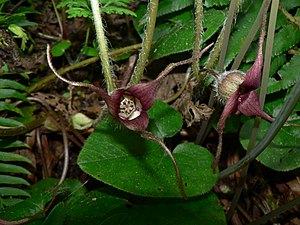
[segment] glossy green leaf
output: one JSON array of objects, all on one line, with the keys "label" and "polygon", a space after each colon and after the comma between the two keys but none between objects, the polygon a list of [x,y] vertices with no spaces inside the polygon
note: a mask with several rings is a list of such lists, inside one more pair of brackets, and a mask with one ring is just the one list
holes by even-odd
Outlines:
[{"label": "glossy green leaf", "polygon": [[5,198],[1,199],[2,203],[5,207],[9,207],[23,201],[25,199],[22,199],[14,197],[15,198]]},{"label": "glossy green leaf", "polygon": [[244,11],[242,15],[237,18],[237,22],[234,27],[234,30],[231,35],[229,40],[227,54],[226,53],[225,67],[227,67],[238,53],[246,38],[258,14],[262,1],[260,0],[255,2],[255,4],[252,0],[250,6],[243,6]]},{"label": "glossy green leaf", "polygon": [[61,225],[65,224],[64,222],[65,218],[65,214],[66,210],[64,204],[64,202],[60,202],[53,208],[45,220],[43,224],[44,225]]},{"label": "glossy green leaf", "polygon": [[204,2],[204,6],[206,7],[221,6],[229,5],[230,1],[231,0],[205,0]]},{"label": "glossy green leaf", "polygon": [[31,7],[29,7],[21,6],[17,8],[15,12],[17,13],[28,14],[30,13],[35,14],[40,14],[39,12]]},{"label": "glossy green leaf", "polygon": [[23,116],[22,111],[17,107],[13,104],[8,102],[0,101],[0,111],[4,111],[5,110],[17,113],[21,115],[22,116]]},{"label": "glossy green leaf", "polygon": [[0,161],[7,161],[5,162],[12,161],[19,161],[23,162],[32,163],[30,162],[32,161],[27,158],[21,155],[12,153],[5,152],[1,152],[0,150]]},{"label": "glossy green leaf", "polygon": [[291,0],[287,1],[282,1],[281,3],[283,7],[287,10],[294,9],[292,8],[300,7],[300,2],[297,0]]},{"label": "glossy green leaf", "polygon": [[30,193],[29,195],[28,192],[25,191],[17,188],[9,187],[0,187],[0,195],[1,197],[6,196],[21,196],[30,197]]},{"label": "glossy green leaf", "polygon": [[0,172],[5,173],[16,173],[31,174],[31,172],[24,168],[20,166],[11,164],[1,163],[0,164]]},{"label": "glossy green leaf", "polygon": [[[190,50],[193,48],[194,38],[194,16],[192,11],[188,11],[169,19],[173,23],[158,25],[155,31],[155,36],[158,37],[153,46],[150,56],[151,59],[157,59],[171,54],[178,53]],[[203,24],[205,32],[203,34],[203,42],[207,41],[220,27],[223,23],[225,18],[224,12],[220,10],[211,9],[204,12],[204,24]]]},{"label": "glossy green leaf", "polygon": [[[152,50],[149,57],[152,59],[156,59],[176,53],[187,51],[192,49],[194,40],[194,13],[192,7],[191,10],[183,10],[179,11],[175,14],[170,14],[168,18],[164,18],[163,22],[157,22],[154,34],[154,44]],[[210,9],[204,12],[204,29],[203,40],[204,42],[210,38],[214,33],[218,31],[220,27],[223,23],[225,18],[224,12],[220,10]],[[143,36],[144,26],[144,16],[146,12],[146,5],[142,5],[136,10],[137,16],[134,20],[134,24],[135,28],[141,36]]]},{"label": "glossy green leaf", "polygon": [[44,212],[46,205],[56,196],[60,194],[66,194],[66,198],[71,194],[75,196],[78,194],[83,195],[82,189],[82,185],[79,181],[75,180],[68,180],[61,185],[57,187],[58,179],[45,179],[38,182],[37,184],[33,185],[27,190],[31,197],[26,199],[25,200],[10,207],[6,208],[0,212],[0,218],[8,220],[18,220],[34,216],[40,213]]},{"label": "glossy green leaf", "polygon": [[19,177],[8,175],[1,175],[0,173],[0,184],[7,184],[16,185],[18,184],[25,185],[29,186],[30,184],[24,179]]},{"label": "glossy green leaf", "polygon": [[148,114],[150,118],[150,123],[148,127],[148,131],[149,130],[155,134],[158,138],[170,137],[174,136],[177,132],[179,132],[183,124],[181,114],[167,104],[161,101],[157,100],[154,104],[152,108],[148,110]]},{"label": "glossy green leaf", "polygon": [[[141,138],[139,133],[131,131],[124,127],[118,127],[108,119],[101,122],[87,140],[78,158],[78,163],[81,169],[95,178],[101,181],[124,191],[137,195],[157,197],[181,197],[176,178],[174,169],[170,159],[163,151],[157,143]],[[212,173],[211,166],[214,157],[205,149],[199,146],[192,144],[178,145],[173,152],[181,172],[187,195],[192,196],[200,195],[209,191],[215,183],[217,175]]]},{"label": "glossy green leaf", "polygon": [[28,102],[28,100],[25,95],[24,95],[17,91],[12,89],[0,89],[0,99],[13,98],[20,99],[24,101]]},{"label": "glossy green leaf", "polygon": [[111,225],[115,224],[122,225],[138,225],[142,224],[159,225],[179,225],[188,225],[203,224],[204,220],[206,225],[224,225],[226,224],[223,210],[216,195],[211,193],[198,198],[186,201],[159,200],[151,201],[144,200],[136,203],[125,199],[99,192],[91,192],[79,198],[72,198],[66,208],[66,225],[98,224],[107,225]]},{"label": "glossy green leaf", "polygon": [[183,9],[194,4],[194,0],[182,0],[178,1],[170,0],[159,1],[159,6],[157,14],[158,17],[161,16],[178,11]]},{"label": "glossy green leaf", "polygon": [[0,79],[0,89],[5,88],[9,88],[22,90],[26,90],[26,87],[20,83],[19,82],[7,79]]},{"label": "glossy green leaf", "polygon": [[19,140],[16,140],[12,138],[7,138],[3,139],[0,139],[0,147],[1,149],[14,148],[20,147],[25,148],[31,148],[27,144]]},{"label": "glossy green leaf", "polygon": [[[258,156],[257,160],[261,162],[264,165],[274,170],[281,171],[287,171],[299,168],[300,166],[300,131],[299,127],[285,126],[284,125],[268,147]],[[241,142],[246,149],[253,125],[253,120],[248,120],[243,126],[240,132],[240,138]],[[263,120],[262,119],[257,140],[257,142],[261,140],[269,128],[271,124]],[[300,120],[298,120],[299,125]]]},{"label": "glossy green leaf", "polygon": [[291,24],[289,25],[288,25],[279,30],[278,33],[275,34],[274,44],[273,48],[272,55],[273,56],[279,55],[288,50],[299,43],[300,43],[300,29],[295,26]]},{"label": "glossy green leaf", "polygon": [[[22,123],[18,121],[13,119],[0,117],[0,126],[11,127],[23,126],[23,123]],[[2,128],[5,129],[7,128]]]},{"label": "glossy green leaf", "polygon": [[98,51],[96,47],[84,46],[82,49],[82,53],[87,56],[93,57],[94,56],[98,56]]},{"label": "glossy green leaf", "polygon": [[273,77],[276,73],[287,61],[286,55],[285,54],[281,54],[283,55],[276,56],[272,58],[272,62],[270,66],[270,70],[269,77]]},{"label": "glossy green leaf", "polygon": [[277,81],[273,78],[272,78],[268,84],[267,94],[268,92],[268,94],[276,92],[281,90],[286,89],[290,87],[296,83],[299,78],[300,80],[299,71],[300,59],[300,55],[294,55],[292,59],[279,70],[278,73],[280,76],[281,80]]},{"label": "glossy green leaf", "polygon": [[26,148],[30,148],[29,145],[21,141],[17,140],[13,138],[9,138],[1,139],[0,137],[0,147],[1,149],[12,148],[19,148],[17,147]]},{"label": "glossy green leaf", "polygon": [[57,57],[62,56],[69,47],[71,47],[72,44],[71,41],[67,40],[62,40],[64,41],[61,41],[52,46],[51,51],[51,53],[53,57]]}]

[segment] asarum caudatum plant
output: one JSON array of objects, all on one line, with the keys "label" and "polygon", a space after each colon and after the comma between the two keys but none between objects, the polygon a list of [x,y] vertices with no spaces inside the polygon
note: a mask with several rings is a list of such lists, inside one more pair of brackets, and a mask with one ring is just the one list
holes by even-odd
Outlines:
[{"label": "asarum caudatum plant", "polygon": [[218,122],[217,128],[219,137],[219,141],[217,151],[216,159],[214,163],[213,168],[215,169],[218,163],[219,159],[221,155],[222,143],[222,136],[226,121],[229,117],[235,113],[241,113],[247,116],[257,116],[262,118],[273,123],[274,119],[264,112],[260,103],[258,93],[257,95],[256,90],[260,85],[261,72],[263,65],[263,55],[262,51],[265,33],[266,21],[266,13],[264,13],[262,21],[262,25],[261,32],[259,37],[258,50],[257,56],[254,63],[250,69],[246,73],[246,74],[238,70],[228,71],[218,75],[215,80],[214,86],[217,94],[217,96],[221,103],[225,103],[224,109]]},{"label": "asarum caudatum plant", "polygon": [[[147,110],[151,108],[153,104],[156,97],[157,89],[161,82],[175,67],[191,63],[196,59],[192,58],[168,65],[164,71],[162,71],[156,79],[150,82],[146,83],[140,83],[127,88],[120,88],[113,91],[111,95],[107,93],[101,88],[93,85],[80,82],[76,82],[70,81],[58,74],[54,68],[51,61],[50,48],[47,44],[47,58],[49,66],[53,72],[58,78],[71,85],[76,86],[89,88],[90,90],[94,91],[100,95],[106,103],[109,111],[111,115],[127,127],[128,129],[136,131],[143,131],[147,128],[149,121]],[[199,59],[213,44],[213,43],[202,50],[198,56]]]}]

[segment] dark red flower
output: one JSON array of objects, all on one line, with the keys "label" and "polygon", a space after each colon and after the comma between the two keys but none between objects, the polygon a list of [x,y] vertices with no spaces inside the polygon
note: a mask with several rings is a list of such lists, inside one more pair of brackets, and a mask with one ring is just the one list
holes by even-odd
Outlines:
[{"label": "dark red flower", "polygon": [[[48,44],[47,51],[48,63],[51,69],[55,74],[59,78],[70,85],[89,88],[99,94],[103,98],[106,103],[108,107],[109,112],[118,120],[122,123],[128,128],[135,131],[142,131],[146,129],[149,123],[149,119],[147,114],[147,110],[151,108],[155,100],[156,96],[156,92],[158,87],[160,83],[175,67],[186,64],[192,63],[196,59],[189,59],[168,65],[165,70],[161,72],[159,76],[154,80],[150,82],[146,83],[140,83],[127,88],[120,88],[113,91],[111,95],[109,95],[102,89],[93,85],[79,82],[70,81],[59,75],[54,68],[51,61],[50,52],[50,47]],[[204,52],[205,52],[214,44],[210,44],[205,48],[201,51],[198,57],[200,58]]]},{"label": "dark red flower", "polygon": [[137,84],[125,89],[117,89],[113,92],[111,96],[106,97],[106,104],[107,102],[109,112],[129,129],[139,131],[144,130],[148,127],[149,119],[146,111],[151,108],[154,102],[156,95],[156,91],[160,83],[163,78],[160,78],[153,81],[146,83]]},{"label": "dark red flower", "polygon": [[259,97],[255,90],[260,86],[261,71],[263,66],[263,56],[262,49],[265,33],[265,27],[266,19],[264,15],[263,22],[261,32],[259,39],[258,50],[257,56],[255,61],[251,68],[245,74],[242,72],[237,70],[225,72],[219,76],[216,80],[215,86],[217,90],[219,97],[222,102],[226,102],[224,109],[218,122],[217,129],[219,137],[219,140],[217,152],[216,159],[214,163],[213,168],[215,168],[219,160],[221,154],[222,144],[222,136],[226,121],[232,114],[237,113],[241,113],[247,116],[257,116],[262,118],[273,123],[274,119],[264,112],[259,101]]}]

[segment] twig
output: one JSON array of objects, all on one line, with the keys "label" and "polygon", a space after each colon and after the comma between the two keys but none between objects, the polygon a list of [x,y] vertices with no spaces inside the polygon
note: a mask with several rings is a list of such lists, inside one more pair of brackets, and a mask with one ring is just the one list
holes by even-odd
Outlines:
[{"label": "twig", "polygon": [[36,139],[38,151],[41,157],[42,166],[43,178],[43,179],[48,178],[50,177],[49,172],[47,168],[47,164],[44,153],[41,140],[41,135],[39,127],[36,131]]},{"label": "twig", "polygon": [[[68,142],[67,133],[65,129],[64,124],[60,123],[59,123],[54,119],[52,121],[57,128],[61,129],[63,137],[64,151],[64,164],[62,174],[60,180],[58,184],[61,184],[64,180],[66,176],[68,170],[69,158],[69,153]],[[52,110],[49,104],[41,99],[34,97],[28,97],[29,100],[35,101],[41,103],[49,112],[52,117],[52,118],[57,118],[57,117],[56,113]],[[60,118],[60,121],[62,121],[62,118]]]},{"label": "twig", "polygon": [[63,26],[59,15],[59,14],[57,10],[56,4],[54,0],[51,0],[55,13],[55,15],[56,15],[60,30],[60,37],[61,39],[64,35],[63,36],[64,32]]},{"label": "twig", "polygon": [[[68,171],[69,159],[69,151],[68,142],[67,133],[65,128],[63,124],[61,127],[61,129],[63,138],[64,152],[64,159],[63,170],[59,181],[58,184],[59,185],[63,183],[66,177]],[[60,120],[62,120],[61,116],[60,115]]]},{"label": "twig", "polygon": [[297,197],[291,201],[284,204],[279,207],[273,211],[263,216],[248,224],[249,225],[259,225],[264,224],[268,221],[274,217],[279,215],[284,212],[300,204],[300,196]]}]

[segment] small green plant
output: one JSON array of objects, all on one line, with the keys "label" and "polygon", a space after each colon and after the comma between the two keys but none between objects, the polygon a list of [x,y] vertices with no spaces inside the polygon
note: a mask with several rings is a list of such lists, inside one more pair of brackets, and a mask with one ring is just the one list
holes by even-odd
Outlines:
[{"label": "small green plant", "polygon": [[[36,14],[39,12],[29,7],[18,7],[16,11],[11,14],[4,11],[4,9],[12,4],[9,0],[3,0],[1,1],[0,2],[0,28],[6,28],[13,34],[15,39],[16,38],[21,39],[21,50],[25,51],[27,42],[31,39],[30,37],[24,28],[26,27],[30,27],[38,25],[34,22],[30,21],[27,19],[27,15],[32,14]],[[1,38],[0,40],[0,44],[1,46]]]},{"label": "small green plant", "polygon": [[[66,12],[69,19],[74,18],[82,17],[91,20],[93,19],[93,15],[91,7],[90,1],[86,0],[74,1],[69,0],[65,0],[60,2],[57,6],[57,8],[67,8]],[[135,12],[128,9],[128,4],[133,0],[119,0],[115,1],[107,0],[98,0],[101,5],[100,13],[125,15],[136,16]],[[71,41],[67,40],[62,40],[52,47],[51,52],[54,57],[58,57],[63,55],[68,48],[71,47]],[[97,50],[98,46],[97,42],[93,41],[93,46],[88,46],[89,28],[86,36],[87,36],[85,44],[82,49],[82,53],[87,56],[95,56],[99,54]]]},{"label": "small green plant", "polygon": [[21,122],[25,117],[24,111],[16,105],[14,99],[18,99],[28,103],[27,97],[18,91],[23,90],[27,88],[18,82],[7,79],[0,78],[0,124],[1,128],[0,135],[0,185],[1,183],[0,193],[1,209],[15,204],[21,201],[25,197],[30,197],[29,193],[23,190],[22,185],[29,186],[30,184],[24,179],[17,176],[20,174],[30,174],[30,172],[22,166],[17,164],[16,162],[32,163],[29,159],[23,156],[9,152],[9,151],[18,149],[19,148],[26,148],[30,147],[12,136],[16,135],[15,129],[22,129],[25,125]]},{"label": "small green plant", "polygon": [[[68,13],[68,18],[84,17],[87,18],[92,19],[93,17],[92,11],[91,9],[90,2],[86,0],[73,1],[71,0],[64,0],[57,5],[58,8],[66,7],[69,8],[65,11]],[[101,8],[100,11],[107,14],[114,14],[127,15],[136,16],[136,14],[132,11],[128,9],[127,8],[129,3],[133,1],[134,0],[114,0],[116,1],[108,0],[99,0],[99,4],[101,4]]]}]

